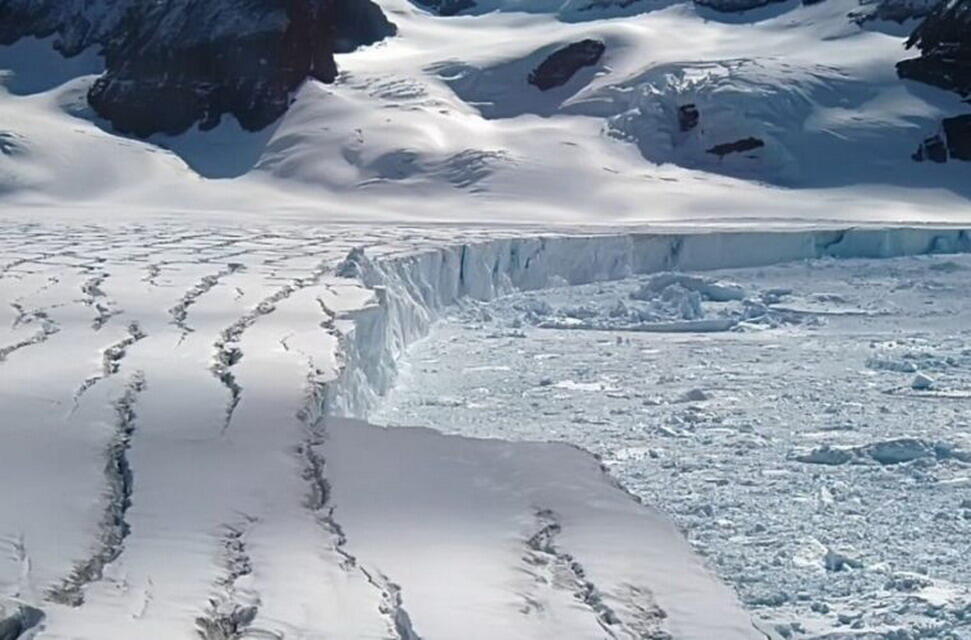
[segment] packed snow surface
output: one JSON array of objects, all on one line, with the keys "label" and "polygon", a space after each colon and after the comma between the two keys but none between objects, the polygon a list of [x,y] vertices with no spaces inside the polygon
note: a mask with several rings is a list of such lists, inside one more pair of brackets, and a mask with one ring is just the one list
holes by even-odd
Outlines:
[{"label": "packed snow surface", "polygon": [[[119,135],[87,106],[85,94],[103,68],[94,50],[64,61],[53,49],[54,40],[24,39],[0,49],[0,204],[35,214],[114,211],[116,216],[141,217],[162,211],[288,217],[350,221],[385,220],[619,223],[623,222],[756,219],[875,222],[962,221],[969,217],[967,164],[915,163],[911,158],[921,141],[939,131],[941,119],[966,111],[957,95],[896,77],[895,64],[910,54],[903,47],[909,27],[873,20],[862,26],[850,16],[866,10],[858,0],[829,0],[819,3],[782,2],[748,12],[722,14],[693,2],[487,2],[465,16],[439,17],[407,0],[382,0],[379,5],[398,28],[397,36],[337,58],[341,73],[334,84],[306,81],[287,114],[261,132],[247,133],[229,116],[213,130],[139,140]],[[528,82],[531,74],[552,52],[582,40],[603,43],[604,55],[557,87],[545,92]],[[694,126],[679,127],[679,111],[690,104],[697,115]]]},{"label": "packed snow surface", "polygon": [[443,639],[545,638],[764,639],[731,590],[717,579],[665,515],[638,502],[606,475],[594,456],[564,444],[520,443],[452,436],[425,429],[384,429],[335,418],[323,419],[332,399],[330,385],[360,368],[348,346],[365,319],[388,313],[387,293],[351,276],[364,244],[377,263],[430,250],[460,236],[396,229],[289,227],[257,228],[8,224],[0,230],[0,498],[0,635],[4,640],[232,638]]},{"label": "packed snow surface", "polygon": [[971,638],[971,310],[971,257],[953,255],[872,260],[815,259],[776,266],[700,273],[668,272],[615,282],[508,295],[489,302],[465,302],[407,352],[399,383],[369,417],[377,423],[430,425],[463,436],[568,442],[597,453],[615,478],[644,501],[670,513],[695,547],[766,625],[789,638],[862,639]]}]

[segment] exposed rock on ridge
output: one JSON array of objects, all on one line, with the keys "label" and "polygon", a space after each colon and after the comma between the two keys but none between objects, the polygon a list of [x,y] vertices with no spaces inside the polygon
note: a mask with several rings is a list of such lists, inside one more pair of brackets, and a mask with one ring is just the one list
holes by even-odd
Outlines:
[{"label": "exposed rock on ridge", "polygon": [[597,64],[605,51],[607,46],[599,40],[587,39],[571,44],[557,50],[544,60],[529,76],[529,83],[544,91],[565,85],[580,69]]},{"label": "exposed rock on ridge", "polygon": [[956,92],[965,97],[971,95],[971,0],[949,0],[940,4],[917,28],[907,42],[908,48],[917,48],[921,53],[921,57],[905,60],[897,64],[897,71],[901,77],[915,80]]},{"label": "exposed rock on ridge", "polygon": [[177,134],[197,123],[204,129],[216,126],[223,114],[230,113],[248,130],[260,130],[281,116],[287,110],[293,93],[307,77],[331,83],[338,73],[333,55],[376,42],[395,33],[395,27],[370,0],[171,0],[153,3],[136,0],[119,0],[113,3],[53,0],[0,0],[0,44],[11,44],[21,38],[57,36],[54,47],[66,56],[73,56],[90,47],[99,46],[107,69],[91,88],[87,97],[92,107],[120,131],[146,137],[157,132]]}]

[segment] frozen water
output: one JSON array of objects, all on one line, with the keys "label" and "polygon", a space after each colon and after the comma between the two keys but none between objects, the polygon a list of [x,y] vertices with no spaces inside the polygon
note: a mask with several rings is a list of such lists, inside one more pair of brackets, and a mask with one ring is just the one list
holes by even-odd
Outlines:
[{"label": "frozen water", "polygon": [[[450,432],[483,437],[562,440],[597,452],[615,477],[637,495],[671,513],[696,548],[759,615],[787,638],[971,638],[967,623],[971,602],[971,522],[963,505],[971,492],[971,429],[966,406],[971,388],[971,285],[964,276],[971,260],[965,257],[920,257],[885,260],[817,260],[700,275],[685,273],[511,295],[486,303],[466,303],[408,351],[400,382],[371,416],[377,422],[436,425]],[[644,333],[638,311],[640,304],[673,326],[688,317],[729,320],[723,331],[712,333]],[[732,295],[712,297],[709,287],[715,282],[731,282]],[[917,369],[934,378],[933,387],[912,384]],[[450,406],[428,407],[425,398],[449,396]]]}]

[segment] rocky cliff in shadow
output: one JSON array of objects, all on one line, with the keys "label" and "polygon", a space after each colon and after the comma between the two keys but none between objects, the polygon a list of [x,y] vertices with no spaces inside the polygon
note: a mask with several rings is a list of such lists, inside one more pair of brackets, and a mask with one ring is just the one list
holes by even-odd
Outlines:
[{"label": "rocky cliff in shadow", "polygon": [[198,123],[202,129],[214,127],[224,114],[232,114],[247,130],[259,130],[286,112],[294,92],[307,77],[331,83],[338,73],[333,56],[393,35],[397,29],[370,0],[160,0],[0,0],[0,44],[11,44],[24,37],[54,37],[53,46],[67,57],[96,46],[105,60],[105,71],[89,89],[88,100],[94,109],[119,131],[144,137],[159,132],[177,134]]}]

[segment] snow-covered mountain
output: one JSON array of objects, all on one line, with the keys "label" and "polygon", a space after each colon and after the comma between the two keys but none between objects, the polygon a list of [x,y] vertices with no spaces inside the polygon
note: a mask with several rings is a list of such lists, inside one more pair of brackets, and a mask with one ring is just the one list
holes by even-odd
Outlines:
[{"label": "snow-covered mountain", "polygon": [[135,0],[107,2],[62,2],[58,0],[11,0],[0,3],[0,43],[9,44],[28,36],[45,37],[57,34],[53,46],[67,58],[96,47],[107,69],[88,89],[88,103],[120,132],[146,136],[159,131],[177,135],[197,123],[202,131],[215,127],[224,113],[232,114],[246,130],[262,129],[284,114],[293,91],[308,77],[332,83],[337,73],[333,56],[394,34],[394,27],[369,0],[341,0],[333,3],[316,0],[250,0],[211,2],[192,0],[149,4]]},{"label": "snow-covered mountain", "polygon": [[617,222],[752,217],[886,221],[963,219],[968,209],[968,139],[966,2],[826,0],[822,2],[622,0],[409,2],[400,0],[165,2],[48,2],[41,0],[1,0],[0,10],[0,69],[6,69],[0,101],[0,197],[11,204],[61,208],[121,206],[135,216],[162,209],[256,212],[270,202],[294,215],[359,220],[383,219]]},{"label": "snow-covered mountain", "polygon": [[[864,597],[908,607],[856,614],[797,593],[765,592],[745,603],[774,610],[757,621],[666,517],[634,500],[593,457],[567,444],[516,443],[402,428],[384,429],[333,417],[365,418],[394,384],[403,353],[449,310],[511,293],[666,272],[767,266],[787,261],[839,259],[970,252],[968,0],[335,0],[0,0],[0,507],[0,640],[246,638],[753,640],[791,638],[947,637],[967,619],[966,586],[947,592],[942,581],[874,565]],[[922,324],[936,295],[962,299],[964,261],[898,262],[879,285],[900,294],[870,309],[833,293],[771,287],[757,300],[733,285],[728,316],[704,317],[697,277],[678,274],[651,298],[660,310],[679,307],[674,321],[643,308],[649,331],[770,330],[771,313],[808,317],[881,315],[889,352],[907,329],[908,351],[941,369],[966,361],[963,342],[950,340],[937,357]],[[795,559],[820,580],[857,562],[808,533]],[[963,458],[966,446],[935,441],[930,432],[902,441],[920,464]],[[732,456],[763,447],[760,418],[735,429],[721,419],[705,438],[743,437]],[[848,497],[847,530],[866,516],[849,485],[798,497],[826,509]],[[913,476],[873,475],[888,488],[901,481],[965,488],[968,474],[955,463],[953,479],[913,466]],[[742,532],[708,505],[696,513],[735,544],[762,544],[765,527]],[[966,399],[921,379],[898,424],[915,422],[920,402]],[[954,524],[947,540],[960,539],[971,508],[953,499],[950,513],[921,513],[899,548],[925,519]],[[738,397],[781,404],[806,359],[766,397],[751,376]],[[810,630],[775,614],[791,598],[825,618]],[[680,438],[709,414],[686,407],[662,437]],[[796,416],[823,410],[832,389],[812,384]],[[948,319],[933,335],[956,331],[965,308],[940,307]],[[525,336],[520,322],[496,333],[511,351]],[[913,314],[884,315],[883,303],[913,300]],[[782,482],[788,472],[771,459],[756,475]],[[861,348],[848,349],[834,368],[855,372]],[[835,455],[855,456],[875,443],[848,441]],[[718,375],[718,352],[711,351],[699,375]],[[488,416],[491,437],[509,432],[496,415]],[[698,492],[732,490],[712,476]],[[859,375],[839,390],[849,408]],[[834,414],[825,413],[819,436],[828,440]],[[771,341],[795,341],[782,324]],[[608,424],[576,420],[592,433]],[[624,301],[611,323],[632,313]]]}]

